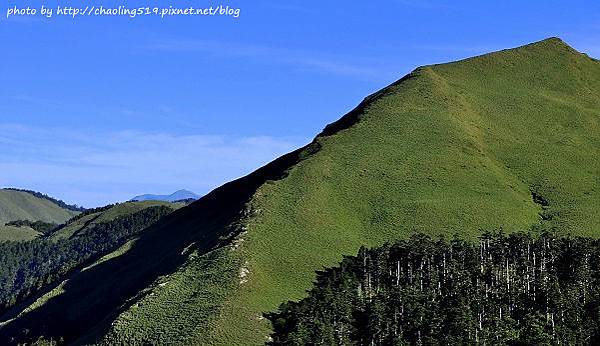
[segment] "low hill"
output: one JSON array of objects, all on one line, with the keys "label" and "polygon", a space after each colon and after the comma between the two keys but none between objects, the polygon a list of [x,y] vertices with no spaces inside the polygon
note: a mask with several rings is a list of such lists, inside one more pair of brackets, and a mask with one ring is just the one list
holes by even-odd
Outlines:
[{"label": "low hill", "polygon": [[362,245],[374,246],[418,233],[474,240],[485,230],[503,229],[507,232],[551,230],[563,234],[600,236],[600,186],[597,178],[600,174],[600,62],[574,50],[556,37],[537,43],[446,64],[420,67],[397,82],[366,98],[357,108],[329,126],[310,144],[278,159],[247,176],[220,187],[192,204],[172,213],[141,234],[135,243],[112,254],[110,259],[74,276],[47,299],[0,328],[0,340],[32,341],[39,337],[76,343],[133,344],[155,343],[247,345],[264,344],[272,330],[262,314],[275,310],[284,301],[302,299],[313,282],[315,270],[338,263],[345,255],[355,254]]},{"label": "low hill", "polygon": [[41,221],[60,224],[66,221],[82,210],[76,210],[74,206],[69,206],[59,201],[38,193],[24,190],[8,189],[0,189],[0,226],[8,222],[18,220]]},{"label": "low hill", "polygon": [[158,195],[148,194],[137,196],[131,199],[131,201],[142,201],[153,200],[173,202],[189,200],[197,200],[200,196],[190,191],[181,189],[169,195]]}]

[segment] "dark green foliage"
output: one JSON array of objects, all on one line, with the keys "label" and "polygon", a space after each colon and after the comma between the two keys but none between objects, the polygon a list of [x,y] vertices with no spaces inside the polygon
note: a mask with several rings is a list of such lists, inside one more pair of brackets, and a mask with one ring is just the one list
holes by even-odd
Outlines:
[{"label": "dark green foliage", "polygon": [[47,234],[58,226],[57,224],[40,221],[35,221],[35,222],[28,220],[17,220],[6,223],[6,226],[27,227],[31,228],[41,233]]},{"label": "dark green foliage", "polygon": [[6,308],[11,306],[21,299],[30,295],[46,285],[56,281],[68,272],[87,261],[95,258],[115,249],[136,234],[141,231],[172,211],[169,207],[161,206],[147,208],[138,212],[115,219],[109,222],[97,224],[83,235],[73,237],[57,242],[45,237],[26,242],[8,242],[0,243],[0,308]]},{"label": "dark green foliage", "polygon": [[105,206],[87,209],[76,215],[66,222],[66,224],[68,224],[75,221],[80,219],[88,215],[89,215],[106,211],[118,205],[118,203],[116,204],[110,204]]},{"label": "dark green foliage", "polygon": [[36,197],[50,201],[62,208],[69,210],[78,212],[82,212],[86,210],[86,208],[76,205],[70,205],[61,200],[53,198],[45,194],[38,192],[30,190],[14,188],[5,188],[5,190],[17,191],[24,192],[28,193]]},{"label": "dark green foliage", "polygon": [[369,250],[362,248],[356,257],[345,258],[339,266],[318,273],[317,280],[308,297],[298,302],[289,302],[281,305],[278,312],[267,315],[274,328],[272,345],[295,345],[318,344],[327,345],[476,344],[513,345],[598,344],[600,333],[600,241],[589,238],[559,238],[546,234],[537,238],[524,234],[505,235],[497,233],[483,235],[478,244],[457,240],[448,242],[419,235],[407,240]]},{"label": "dark green foliage", "polygon": [[181,203],[185,205],[188,205],[196,201],[198,199],[190,198],[186,198],[188,199],[183,199],[174,201],[171,203]]}]

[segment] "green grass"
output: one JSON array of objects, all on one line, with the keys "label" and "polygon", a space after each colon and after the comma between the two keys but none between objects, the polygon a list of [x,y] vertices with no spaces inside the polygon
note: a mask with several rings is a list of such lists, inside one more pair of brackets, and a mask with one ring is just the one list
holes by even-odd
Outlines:
[{"label": "green grass", "polygon": [[[360,245],[374,246],[418,231],[430,234],[474,238],[482,231],[502,228],[508,232],[543,227],[579,235],[600,236],[600,190],[597,178],[600,174],[600,98],[600,63],[573,51],[557,39],[552,39],[533,45],[448,64],[419,68],[407,79],[380,92],[360,110],[358,123],[333,135],[317,138],[320,151],[291,168],[285,178],[261,185],[250,204],[259,213],[248,221],[248,232],[242,250],[250,269],[249,281],[232,296],[222,315],[223,344],[261,344],[269,331],[267,323],[256,318],[261,312],[272,311],[284,300],[301,298],[310,287],[316,269],[336,264],[343,256],[355,253]],[[533,202],[531,189],[550,202],[544,213],[552,216],[550,220],[540,221],[541,206]]]},{"label": "green grass", "polygon": [[[506,231],[551,229],[576,235],[600,236],[600,190],[597,178],[600,174],[600,98],[600,63],[576,52],[555,38],[531,45],[452,63],[419,68],[402,80],[367,98],[358,108],[330,126],[308,146],[287,155],[245,177],[221,187],[192,205],[176,211],[143,234],[126,252],[89,269],[64,288],[65,294],[50,300],[34,314],[16,323],[13,328],[43,329],[39,322],[54,323],[55,334],[91,342],[101,340],[103,335],[128,344],[172,338],[183,345],[194,339],[203,344],[242,345],[263,344],[269,333],[269,325],[260,315],[275,310],[281,302],[304,297],[319,269],[337,264],[344,255],[354,254],[361,245],[374,246],[418,232],[475,239],[482,231],[502,228]],[[219,260],[206,268],[207,262],[195,262],[221,248]],[[225,251],[232,238],[241,233],[234,250]],[[534,193],[548,203],[534,202]],[[214,300],[196,299],[209,296]],[[242,267],[246,276],[240,279]]]},{"label": "green grass", "polygon": [[41,221],[59,224],[66,221],[78,213],[76,212],[62,208],[56,204],[46,199],[36,197],[28,192],[11,190],[0,189],[0,226],[10,221],[22,220]]},{"label": "green grass", "polygon": [[40,236],[41,234],[35,230],[29,227],[4,226],[0,226],[0,242],[7,241],[28,241],[36,238]]},{"label": "green grass", "polygon": [[228,249],[222,249],[200,256],[195,251],[191,253],[188,261],[174,273],[157,279],[151,286],[140,293],[134,303],[113,322],[113,327],[108,335],[100,342],[107,345],[122,344],[171,344],[192,345],[208,343],[208,339],[212,337],[210,327],[212,321],[218,318],[223,301],[237,283],[233,274],[239,264],[235,261],[235,257],[227,253]]}]

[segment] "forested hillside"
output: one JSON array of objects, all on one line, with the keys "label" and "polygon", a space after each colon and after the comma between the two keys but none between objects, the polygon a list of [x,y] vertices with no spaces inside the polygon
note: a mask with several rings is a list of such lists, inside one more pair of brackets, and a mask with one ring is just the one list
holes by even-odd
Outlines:
[{"label": "forested hillside", "polygon": [[20,299],[26,297],[53,282],[79,265],[90,259],[113,250],[131,237],[174,210],[165,206],[157,207],[151,207],[135,213],[117,218],[109,222],[97,224],[83,235],[75,235],[69,238],[56,242],[46,237],[39,238],[28,242],[6,242],[0,243],[0,309],[13,305]]},{"label": "forested hillside", "polygon": [[345,258],[339,266],[319,272],[315,285],[306,299],[281,305],[278,312],[268,315],[274,329],[271,345],[465,345],[469,344],[492,345],[597,345],[600,341],[600,240],[588,238],[558,238],[547,233],[538,238],[520,233],[507,236],[502,234],[486,234],[476,243],[457,240],[448,241],[432,239],[423,235],[416,235],[407,240],[369,250],[362,247],[356,256]]},{"label": "forested hillside", "polygon": [[[29,227],[37,229],[42,235],[30,241],[15,242],[11,241],[0,242],[0,320],[5,322],[17,316],[36,302],[48,292],[52,292],[56,284],[68,277],[71,272],[84,269],[83,265],[90,265],[122,246],[152,224],[182,205],[162,202],[131,202],[87,210],[70,220],[64,225],[52,227],[47,223],[24,221],[11,222],[12,227]],[[17,338],[17,334],[9,339]]]}]

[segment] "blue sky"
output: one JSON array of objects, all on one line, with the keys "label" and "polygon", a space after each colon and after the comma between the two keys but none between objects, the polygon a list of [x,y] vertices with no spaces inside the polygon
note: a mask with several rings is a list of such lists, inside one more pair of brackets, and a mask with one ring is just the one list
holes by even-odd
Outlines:
[{"label": "blue sky", "polygon": [[[600,3],[593,1],[437,1],[433,0],[347,1],[154,1],[151,6],[174,7],[227,5],[240,8],[240,18],[222,17],[84,17],[78,18],[6,17],[6,9],[24,2],[11,0],[0,7],[0,39],[3,44],[0,71],[0,186],[14,186],[42,191],[72,203],[94,206],[124,200],[141,193],[169,193],[184,187],[202,194],[225,182],[245,174],[284,153],[306,143],[326,125],[354,107],[363,97],[393,82],[420,65],[450,61],[495,50],[512,47],[556,35],[579,50],[600,57]],[[102,5],[108,7],[124,4],[116,1],[28,1],[30,7]],[[127,1],[127,7],[146,6],[147,1]]]}]

